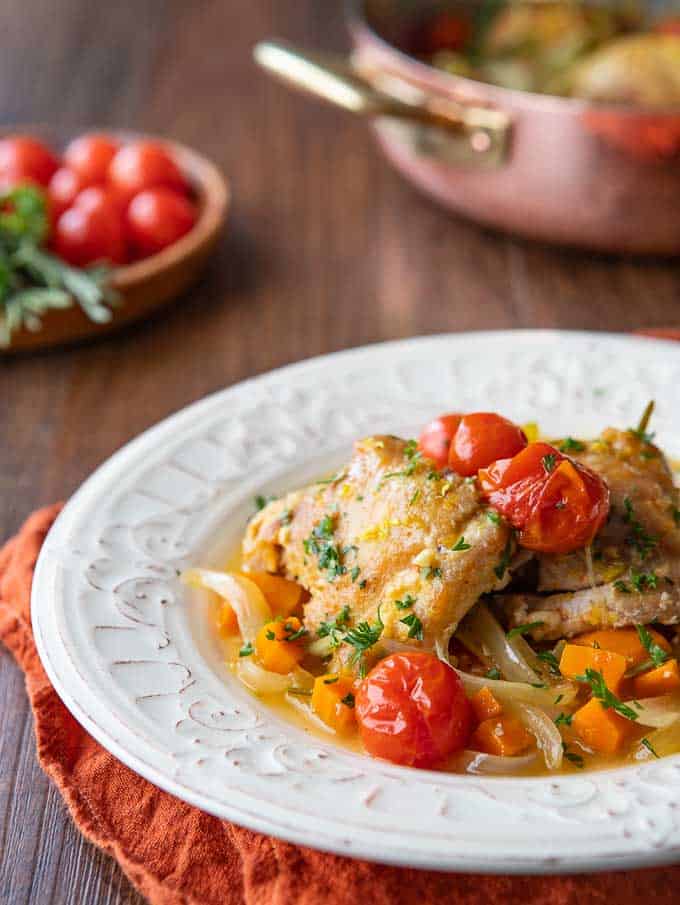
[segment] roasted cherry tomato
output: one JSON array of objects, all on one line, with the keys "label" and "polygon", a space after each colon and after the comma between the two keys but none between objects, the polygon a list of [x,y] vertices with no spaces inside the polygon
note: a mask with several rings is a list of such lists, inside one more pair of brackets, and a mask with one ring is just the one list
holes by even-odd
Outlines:
[{"label": "roasted cherry tomato", "polygon": [[123,264],[127,259],[127,251],[121,211],[104,190],[91,188],[86,190],[89,194],[83,199],[84,192],[76,198],[76,202],[61,215],[56,224],[53,243],[56,253],[65,260],[76,266],[83,267],[98,261],[106,261],[112,264]]},{"label": "roasted cherry tomato", "polygon": [[71,170],[78,173],[84,186],[106,182],[109,166],[119,147],[117,143],[107,136],[99,134],[85,134],[76,138],[69,143],[64,153],[64,163]]},{"label": "roasted cherry tomato", "polygon": [[462,416],[458,414],[448,414],[435,419],[425,426],[419,437],[418,446],[423,455],[430,459],[440,468],[445,468],[448,463],[448,458],[451,441],[460,423]]},{"label": "roasted cherry tomato", "polygon": [[533,443],[512,458],[498,461],[478,473],[482,493],[492,506],[504,515],[519,532],[519,542],[524,548],[547,553],[566,553],[587,546],[605,521],[609,511],[609,491],[604,481],[589,469],[563,455],[547,443]]},{"label": "roasted cherry tomato", "polygon": [[433,655],[424,652],[394,654],[379,662],[362,682],[356,695],[356,714],[363,743],[370,754],[400,764],[421,767],[429,767],[441,762],[448,756],[464,748],[472,731],[472,709],[459,678],[453,669]]},{"label": "roasted cherry tomato", "polygon": [[29,136],[10,136],[0,140],[0,182],[5,187],[14,185],[24,182],[33,182],[46,187],[59,165],[57,158],[45,144]]},{"label": "roasted cherry tomato", "polygon": [[127,204],[127,200],[115,187],[106,185],[107,186],[90,186],[81,191],[76,197],[73,202],[73,206],[84,209],[91,209],[106,208],[117,213],[122,218],[125,208]]},{"label": "roasted cherry tomato", "polygon": [[50,212],[54,222],[69,207],[73,204],[77,196],[87,185],[78,173],[66,167],[61,167],[55,171],[49,182],[47,190],[50,206]]},{"label": "roasted cherry tomato", "polygon": [[450,12],[444,12],[437,16],[432,22],[427,32],[427,52],[433,54],[443,50],[458,51],[464,48],[471,36],[471,27],[469,19],[462,15]]},{"label": "roasted cherry tomato", "polygon": [[495,461],[513,456],[526,446],[527,440],[522,430],[506,418],[494,413],[474,413],[466,415],[462,418],[452,439],[449,452],[448,465],[456,473],[463,476],[472,476]]},{"label": "roasted cherry tomato", "polygon": [[124,146],[113,157],[108,172],[109,182],[130,199],[143,190],[160,186],[171,188],[181,192],[186,191],[187,184],[179,168],[165,148],[159,143],[148,141],[137,141]]},{"label": "roasted cherry tomato", "polygon": [[128,235],[135,249],[143,256],[154,254],[173,243],[191,230],[197,220],[194,206],[186,197],[170,189],[160,187],[146,190],[133,197],[127,210],[126,225]]}]

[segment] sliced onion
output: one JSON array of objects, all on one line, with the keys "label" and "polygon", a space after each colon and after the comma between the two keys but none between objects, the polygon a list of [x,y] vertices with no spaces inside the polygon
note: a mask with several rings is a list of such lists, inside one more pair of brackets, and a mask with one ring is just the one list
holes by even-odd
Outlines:
[{"label": "sliced onion", "polygon": [[680,694],[670,694],[657,697],[630,701],[626,702],[638,715],[636,722],[639,725],[661,729],[669,726],[680,719]]},{"label": "sliced onion", "polygon": [[567,682],[547,688],[537,688],[527,683],[521,682],[510,682],[502,680],[495,680],[475,675],[456,669],[457,673],[462,680],[466,693],[471,696],[486,686],[501,704],[524,703],[545,708],[553,708],[567,706],[575,699],[579,688],[573,683]]},{"label": "sliced onion", "polygon": [[235,572],[221,572],[196,568],[184,572],[181,579],[190,586],[203,588],[213,591],[223,598],[235,612],[242,638],[247,641],[252,641],[262,626],[272,619],[272,612],[262,592],[253,581]]},{"label": "sliced onion", "polygon": [[305,690],[310,690],[314,683],[314,677],[308,672],[300,668],[286,674],[280,674],[266,670],[257,664],[252,658],[240,658],[235,669],[240,681],[256,694],[273,694],[285,692],[293,687]]},{"label": "sliced onion", "polygon": [[265,670],[248,657],[240,659],[236,666],[236,672],[240,681],[256,694],[272,694],[286,692],[293,682],[290,675],[280,674]]},{"label": "sliced onion", "polygon": [[[647,736],[647,740],[655,753],[660,757],[680,753],[680,719],[664,728],[658,729]],[[634,755],[635,760],[645,760],[654,758],[654,754],[646,747],[641,743]]]},{"label": "sliced onion", "polygon": [[336,731],[322,720],[318,716],[311,707],[310,699],[307,697],[296,695],[290,692],[286,692],[286,699],[289,704],[320,729],[332,735],[336,735]]},{"label": "sliced onion", "polygon": [[543,709],[523,703],[519,703],[512,707],[527,730],[535,737],[538,748],[543,754],[547,768],[554,771],[560,768],[563,758],[563,742],[562,737],[554,722]]},{"label": "sliced onion", "polygon": [[526,755],[521,756],[503,757],[469,750],[465,750],[456,758],[455,766],[462,771],[475,774],[511,774],[525,770],[535,764],[538,756],[537,752],[532,752]]},{"label": "sliced onion", "polygon": [[491,613],[486,604],[479,602],[465,617],[465,628],[474,635],[487,657],[496,665],[508,681],[534,683],[540,681],[539,675],[529,664],[525,658],[511,643],[508,639],[500,624]]}]

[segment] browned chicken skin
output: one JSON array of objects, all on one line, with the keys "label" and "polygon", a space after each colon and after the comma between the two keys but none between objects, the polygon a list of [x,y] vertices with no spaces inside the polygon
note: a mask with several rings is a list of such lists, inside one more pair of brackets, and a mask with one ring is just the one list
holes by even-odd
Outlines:
[{"label": "browned chicken skin", "polygon": [[328,482],[313,485],[269,504],[251,521],[243,545],[244,568],[280,573],[301,583],[312,595],[305,608],[305,625],[311,632],[349,606],[350,624],[376,619],[379,610],[384,625],[383,638],[417,641],[421,633],[426,647],[450,633],[482,594],[503,588],[510,578],[508,564],[512,550],[511,530],[501,521],[490,517],[473,483],[454,474],[438,472],[415,451],[415,445],[389,435],[358,441],[348,467]]}]

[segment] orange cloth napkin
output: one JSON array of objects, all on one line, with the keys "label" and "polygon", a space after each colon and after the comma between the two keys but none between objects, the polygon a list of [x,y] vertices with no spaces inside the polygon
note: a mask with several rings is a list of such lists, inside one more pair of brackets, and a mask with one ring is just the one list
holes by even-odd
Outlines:
[{"label": "orange cloth napkin", "polygon": [[30,590],[35,563],[43,541],[60,507],[55,505],[32,514],[16,537],[0,551],[0,636],[23,670],[35,720],[38,755],[42,767],[58,787],[79,829],[86,837],[115,858],[131,881],[155,905],[353,905],[370,901],[372,905],[431,905],[452,902],[456,905],[527,905],[628,905],[643,901],[664,905],[678,902],[680,868],[568,877],[499,877],[438,873],[388,867],[321,853],[269,838],[210,816],[161,791],[120,763],[86,733],[65,708],[47,679],[34,646],[30,620]]}]

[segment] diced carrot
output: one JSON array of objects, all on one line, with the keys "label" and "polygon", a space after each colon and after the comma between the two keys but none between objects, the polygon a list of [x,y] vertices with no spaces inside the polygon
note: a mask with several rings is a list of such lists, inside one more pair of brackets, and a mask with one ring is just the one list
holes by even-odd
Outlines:
[{"label": "diced carrot", "polygon": [[352,677],[336,674],[325,674],[315,679],[311,702],[314,711],[325,724],[342,734],[346,733],[352,729],[355,723],[353,681]]},{"label": "diced carrot", "polygon": [[219,607],[217,619],[217,626],[219,634],[223,637],[227,637],[236,633],[239,627],[235,611],[228,603],[222,602]]},{"label": "diced carrot", "polygon": [[621,654],[606,650],[586,647],[570,643],[564,647],[560,661],[560,670],[564,676],[572,679],[585,674],[587,668],[592,669],[602,674],[606,685],[612,692],[616,693],[620,685],[628,666],[626,658]]},{"label": "diced carrot", "polygon": [[501,756],[513,756],[521,753],[531,745],[533,738],[517,718],[511,716],[489,718],[480,723],[472,735],[469,745],[470,748],[484,753]]},{"label": "diced carrot", "polygon": [[299,615],[299,610],[305,592],[301,585],[277,575],[266,572],[248,572],[243,575],[257,585],[264,595],[272,610],[275,615],[286,617],[294,614]]},{"label": "diced carrot", "polygon": [[502,711],[502,706],[494,696],[488,687],[483,687],[471,697],[471,703],[475,717],[480,722],[500,715]]},{"label": "diced carrot", "polygon": [[[571,644],[597,648],[619,654],[626,657],[628,668],[636,666],[649,658],[649,653],[641,642],[637,630],[633,627],[595,631],[578,636],[571,640]],[[670,652],[671,648],[669,643],[664,636],[650,627],[647,629],[655,642],[666,652]]]},{"label": "diced carrot", "polygon": [[297,617],[292,616],[280,621],[273,621],[265,624],[256,637],[256,648],[259,660],[263,668],[276,673],[287,674],[296,668],[304,656],[304,641],[302,637],[293,637],[302,629],[302,624]]},{"label": "diced carrot", "polygon": [[667,694],[680,688],[680,672],[677,659],[670,659],[660,666],[645,673],[638,675],[633,681],[633,688],[634,696],[638,698],[651,697]]},{"label": "diced carrot", "polygon": [[589,702],[579,709],[572,717],[571,728],[586,746],[599,753],[611,755],[619,751],[634,729],[634,723],[620,716],[613,709],[605,709],[598,699],[592,698]]}]

